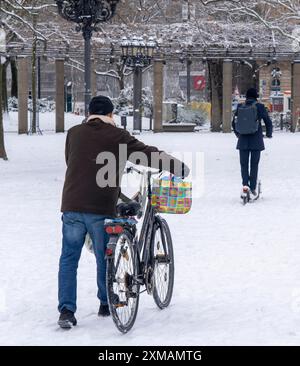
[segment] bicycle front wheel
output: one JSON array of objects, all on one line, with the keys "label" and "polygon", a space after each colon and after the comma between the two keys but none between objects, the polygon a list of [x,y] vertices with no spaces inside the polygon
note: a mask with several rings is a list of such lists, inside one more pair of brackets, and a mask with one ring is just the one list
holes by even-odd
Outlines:
[{"label": "bicycle front wheel", "polygon": [[169,227],[166,221],[160,217],[156,217],[156,222],[154,228],[152,243],[153,273],[153,297],[156,304],[160,309],[166,308],[170,303],[172,298],[174,282],[174,255],[171,235]]},{"label": "bicycle front wheel", "polygon": [[138,260],[133,243],[133,239],[130,233],[125,231],[116,239],[114,256],[107,259],[107,292],[110,311],[114,322],[118,329],[123,333],[127,333],[132,327],[135,321],[138,309],[139,299],[139,285],[137,281],[138,269]]}]

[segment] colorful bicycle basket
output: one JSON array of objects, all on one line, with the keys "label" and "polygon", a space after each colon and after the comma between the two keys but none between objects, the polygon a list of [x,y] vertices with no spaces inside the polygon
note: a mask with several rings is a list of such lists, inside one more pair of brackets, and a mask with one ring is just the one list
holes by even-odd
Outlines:
[{"label": "colorful bicycle basket", "polygon": [[152,198],[151,202],[153,207],[160,213],[173,214],[185,214],[189,212],[191,208],[192,204],[192,183],[183,181],[181,178],[173,177],[169,177],[168,176],[158,179],[154,179],[152,189]]}]

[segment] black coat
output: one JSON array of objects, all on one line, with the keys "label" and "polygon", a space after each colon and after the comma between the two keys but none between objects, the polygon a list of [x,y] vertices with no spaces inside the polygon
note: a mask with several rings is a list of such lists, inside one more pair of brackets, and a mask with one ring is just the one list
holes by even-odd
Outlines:
[{"label": "black coat", "polygon": [[[260,103],[256,103],[259,123],[259,127],[257,132],[253,134],[249,135],[239,135],[235,128],[235,118],[237,117],[238,109],[241,104],[239,104],[237,110],[234,115],[233,121],[232,122],[232,126],[235,133],[238,138],[237,149],[240,150],[256,150],[261,151],[265,149],[263,137],[263,132],[261,122],[262,119],[265,123],[266,129],[266,136],[270,138],[272,137],[273,127],[272,122],[264,105]],[[246,100],[246,104],[252,104],[257,100],[253,99]]]}]

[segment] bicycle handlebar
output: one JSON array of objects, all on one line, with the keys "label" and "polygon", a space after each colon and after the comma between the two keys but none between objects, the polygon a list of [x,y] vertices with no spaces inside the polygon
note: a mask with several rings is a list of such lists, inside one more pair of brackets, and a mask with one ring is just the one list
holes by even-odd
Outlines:
[{"label": "bicycle handlebar", "polygon": [[[126,174],[128,174],[134,171],[135,172],[138,174],[142,175],[145,171],[145,170],[143,171],[136,168],[132,166],[128,168],[126,168],[125,173]],[[151,172],[152,171],[148,171],[147,170],[148,174],[153,175],[159,174],[162,172],[158,170],[159,171]]]},{"label": "bicycle handlebar", "polygon": [[[132,172],[136,172],[137,174],[142,175],[146,172],[147,172],[148,176],[151,176],[159,174],[163,172],[162,170],[151,171],[149,170],[144,169],[144,170],[137,169],[136,167],[132,166],[127,168],[126,168],[124,172],[126,174],[128,174]],[[183,174],[181,178],[183,179],[185,178]],[[170,174],[174,176],[174,174],[168,173]]]}]

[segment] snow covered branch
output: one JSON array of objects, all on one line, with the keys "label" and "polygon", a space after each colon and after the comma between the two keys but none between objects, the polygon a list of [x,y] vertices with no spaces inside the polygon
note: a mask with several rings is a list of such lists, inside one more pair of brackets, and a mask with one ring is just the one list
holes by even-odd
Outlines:
[{"label": "snow covered branch", "polygon": [[121,78],[115,70],[112,69],[104,72],[96,71],[97,76],[98,75],[110,77],[114,78],[118,80],[122,79]]},{"label": "snow covered branch", "polygon": [[[22,10],[35,11],[39,11],[48,8],[57,8],[57,6],[54,2],[50,4],[45,4],[37,6],[24,6],[21,4],[25,2],[18,2],[14,1],[14,2],[7,0],[1,0],[9,6],[16,10]],[[15,5],[14,3],[15,2],[19,5]]]},{"label": "snow covered branch", "polygon": [[223,14],[228,16],[228,18],[238,21],[244,20],[248,18],[248,22],[251,19],[262,24],[271,32],[279,33],[284,37],[293,41],[300,42],[300,36],[294,32],[298,25],[300,20],[300,4],[299,0],[264,0],[248,2],[241,0],[201,0],[201,3],[210,9],[211,13],[216,14]]},{"label": "snow covered branch", "polygon": [[19,21],[24,25],[30,29],[33,33],[41,39],[46,41],[46,39],[43,34],[36,30],[34,26],[24,19],[24,17],[22,17],[13,12],[11,12],[3,8],[1,8],[0,11],[9,16]]}]

